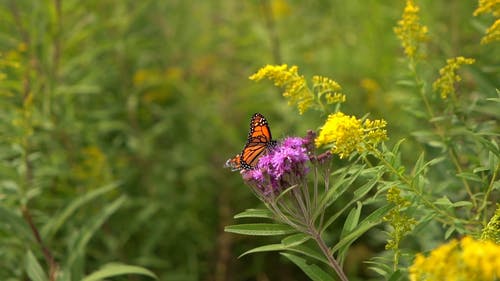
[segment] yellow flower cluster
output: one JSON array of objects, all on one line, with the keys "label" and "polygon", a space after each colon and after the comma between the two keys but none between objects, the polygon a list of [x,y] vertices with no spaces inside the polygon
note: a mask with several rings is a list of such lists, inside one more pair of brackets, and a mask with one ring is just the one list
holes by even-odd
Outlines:
[{"label": "yellow flower cluster", "polygon": [[486,226],[482,231],[481,240],[489,240],[494,242],[498,244],[500,244],[500,204],[497,204],[497,208],[495,212],[495,213]]},{"label": "yellow flower cluster", "polygon": [[486,34],[481,40],[481,44],[485,44],[496,41],[500,41],[500,0],[479,0],[478,8],[474,12],[474,16],[479,16],[477,15],[488,13],[492,13],[496,20],[491,26],[487,29]]},{"label": "yellow flower cluster", "polygon": [[447,64],[439,70],[440,76],[433,84],[434,91],[439,91],[442,99],[446,99],[450,94],[455,95],[454,83],[461,81],[461,77],[455,72],[460,68],[461,65],[468,64],[472,64],[476,61],[471,58],[465,58],[461,56],[447,60]]},{"label": "yellow flower cluster", "polygon": [[420,47],[421,43],[427,41],[428,37],[427,38],[428,28],[424,25],[420,24],[419,12],[419,8],[413,0],[407,0],[405,8],[402,17],[402,19],[398,21],[397,25],[394,29],[394,31],[399,39],[400,39],[406,55],[411,59],[415,59],[420,57]]},{"label": "yellow flower cluster", "polygon": [[282,65],[267,65],[260,69],[254,74],[249,77],[250,80],[259,81],[266,78],[274,82],[274,85],[279,87],[284,88],[283,96],[289,98],[289,104],[296,104],[299,110],[299,113],[302,114],[313,105],[314,97],[311,91],[307,87],[304,76],[298,74],[298,67],[294,66],[288,67],[287,63]]},{"label": "yellow flower cluster", "polygon": [[398,250],[400,242],[403,238],[411,229],[416,223],[416,220],[404,214],[404,210],[403,209],[410,205],[409,201],[401,196],[401,190],[395,186],[388,189],[386,197],[388,202],[394,204],[394,208],[389,211],[389,212],[383,219],[388,222],[392,226],[393,230],[389,232],[390,238],[389,238],[385,247],[387,249],[392,249],[396,251]]},{"label": "yellow flower cluster", "polygon": [[418,253],[413,264],[409,269],[410,277],[410,281],[439,281],[443,280],[454,281],[466,281],[470,280],[479,281],[491,281],[500,279],[500,246],[490,241],[479,241],[467,236],[459,241],[454,240],[433,250],[428,257]]},{"label": "yellow flower cluster", "polygon": [[346,96],[340,92],[342,87],[335,81],[327,77],[319,76],[313,76],[312,80],[313,84],[313,90],[318,92],[318,97],[321,98],[324,94],[327,104],[341,103],[346,101]]},{"label": "yellow flower cluster", "polygon": [[363,122],[362,120],[358,119],[354,116],[348,116],[341,112],[337,112],[329,115],[327,120],[321,129],[319,134],[315,141],[316,146],[319,147],[325,145],[331,148],[332,153],[337,154],[342,158],[348,157],[354,150],[361,152],[365,151],[367,146],[373,146],[377,144],[381,141],[387,139],[385,127],[387,123],[383,120],[376,120],[372,121],[368,119]]}]

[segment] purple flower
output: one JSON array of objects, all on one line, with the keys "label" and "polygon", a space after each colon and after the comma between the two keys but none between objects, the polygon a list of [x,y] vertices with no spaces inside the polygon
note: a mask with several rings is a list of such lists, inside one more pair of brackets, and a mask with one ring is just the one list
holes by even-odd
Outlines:
[{"label": "purple flower", "polygon": [[283,190],[293,185],[303,183],[304,179],[308,172],[306,164],[309,159],[308,152],[306,148],[307,140],[299,137],[289,137],[284,140],[268,153],[260,158],[257,167],[252,170],[242,172],[244,180],[251,186],[257,189],[257,192],[265,196],[278,193]]}]

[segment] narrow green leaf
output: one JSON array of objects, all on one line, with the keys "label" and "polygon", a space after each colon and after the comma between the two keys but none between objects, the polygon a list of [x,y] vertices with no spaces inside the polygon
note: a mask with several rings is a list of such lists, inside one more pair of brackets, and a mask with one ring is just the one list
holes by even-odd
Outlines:
[{"label": "narrow green leaf", "polygon": [[453,203],[453,207],[466,207],[470,208],[472,207],[472,203],[468,201],[460,201]]},{"label": "narrow green leaf", "polygon": [[360,216],[362,207],[362,203],[358,201],[357,203],[357,207],[352,209],[351,210],[348,215],[345,221],[341,234],[341,238],[346,236],[345,235],[353,230],[357,225],[359,221]]},{"label": "narrow green leaf", "polygon": [[280,201],[283,197],[294,189],[298,187],[300,185],[294,184],[296,185],[293,185],[282,191],[280,193],[276,198],[276,202]]},{"label": "narrow green leaf", "polygon": [[490,170],[489,168],[484,166],[479,166],[481,167],[474,168],[473,171],[474,174],[481,172],[487,171]]},{"label": "narrow green leaf", "polygon": [[26,255],[25,264],[25,269],[28,276],[32,281],[47,281],[48,279],[47,274],[43,271],[42,267],[36,258],[30,250],[28,250]]},{"label": "narrow green leaf", "polygon": [[324,208],[329,206],[332,204],[351,187],[352,183],[356,180],[363,170],[364,166],[358,166],[356,172],[355,172],[349,176],[347,175],[352,172],[352,167],[349,169],[345,169],[341,175],[339,179],[336,178],[333,185],[329,190],[320,200],[319,206],[315,209],[317,210],[313,215],[314,218],[317,218],[320,214],[319,212]]},{"label": "narrow green leaf", "polygon": [[287,247],[291,247],[299,245],[311,239],[311,237],[305,234],[301,233],[297,233],[284,238],[281,242],[283,246]]},{"label": "narrow green leaf", "polygon": [[113,213],[117,211],[126,200],[127,196],[121,196],[103,209],[96,218],[90,220],[88,224],[81,227],[82,231],[80,232],[76,241],[75,240],[75,245],[72,245],[72,250],[68,258],[68,266],[71,267],[74,262],[85,255],[86,246],[90,240],[97,231],[102,225]]},{"label": "narrow green leaf", "polygon": [[260,246],[247,251],[237,257],[240,258],[246,255],[253,253],[265,252],[276,251],[281,251],[287,249],[281,244],[270,244],[268,245]]},{"label": "narrow green leaf", "polygon": [[324,271],[321,268],[314,264],[308,264],[306,260],[298,256],[286,253],[280,253],[287,258],[295,264],[310,278],[314,281],[336,280],[334,278]]},{"label": "narrow green leaf", "polygon": [[376,210],[371,214],[364,219],[357,227],[357,228],[347,235],[342,239],[332,248],[332,252],[335,252],[344,246],[354,241],[371,228],[380,223],[385,214],[393,207],[390,205],[386,205]]},{"label": "narrow green leaf", "polygon": [[457,176],[461,178],[482,183],[483,181],[479,176],[473,173],[468,172],[464,172],[462,173],[458,173]]},{"label": "narrow green leaf", "polygon": [[50,240],[53,235],[55,235],[62,225],[80,208],[91,202],[96,199],[100,198],[106,193],[110,192],[118,187],[118,183],[112,183],[87,193],[82,196],[78,197],[74,200],[59,213],[54,216],[47,224],[45,224],[41,230],[42,236],[49,240]]},{"label": "narrow green leaf", "polygon": [[[415,167],[415,171],[416,171],[414,175],[420,175],[423,171],[424,173],[425,169],[429,167],[437,164],[445,160],[447,158],[443,157],[439,157],[437,158],[431,159],[431,160],[427,162],[417,169],[417,167]],[[422,154],[423,156],[423,153]]]},{"label": "narrow green leaf", "polygon": [[399,270],[397,270],[391,274],[388,279],[388,281],[398,281],[402,279],[403,275],[401,271]]},{"label": "narrow green leaf", "polygon": [[291,227],[287,225],[280,224],[262,223],[258,223],[256,224],[243,224],[227,226],[225,227],[225,231],[228,232],[246,235],[265,236],[284,235],[296,232],[296,230]]},{"label": "narrow green leaf", "polygon": [[449,207],[453,206],[452,202],[445,196],[442,197],[434,201],[434,204]]},{"label": "narrow green leaf", "polygon": [[396,85],[409,87],[411,88],[416,87],[416,84],[414,80],[398,80],[397,82],[396,80]]},{"label": "narrow green leaf", "polygon": [[368,182],[364,184],[360,187],[354,191],[354,196],[355,200],[359,200],[371,190],[378,182],[383,173],[382,171],[379,171],[377,175],[372,177]]},{"label": "narrow green leaf", "polygon": [[451,236],[456,229],[454,226],[452,226],[448,228],[445,233],[444,238],[447,239]]},{"label": "narrow green leaf", "polygon": [[272,213],[269,210],[265,209],[248,209],[234,216],[235,219],[244,218],[267,218],[272,219],[273,217]]},{"label": "narrow green leaf", "polygon": [[354,198],[345,205],[342,209],[331,216],[325,223],[323,227],[323,229],[325,229],[330,225],[348,209],[352,206],[351,205],[358,201],[368,193],[378,182],[383,173],[384,172],[380,171],[379,172],[377,176],[372,178],[366,183],[355,191],[354,194]]},{"label": "narrow green leaf", "polygon": [[16,234],[18,238],[29,241],[33,240],[33,235],[28,225],[22,216],[14,211],[4,207],[4,206],[0,205],[0,213],[1,223],[0,230],[3,226],[8,225],[10,229],[8,231]]},{"label": "narrow green leaf", "polygon": [[288,251],[298,253],[309,257],[328,265],[328,262],[322,253],[318,252],[318,250],[309,247],[304,245],[300,245],[292,247],[286,247],[282,244],[270,244],[268,245],[260,246],[247,251],[242,254],[237,258],[239,258],[252,253],[266,252],[277,251]]},{"label": "narrow green leaf", "polygon": [[113,263],[105,265],[100,269],[92,273],[85,277],[82,281],[97,281],[116,276],[129,274],[142,275],[148,276],[154,279],[158,280],[158,277],[151,271],[142,267],[123,264]]},{"label": "narrow green leaf", "polygon": [[425,152],[421,152],[414,166],[412,175],[418,175],[423,169],[423,165],[425,157]]}]

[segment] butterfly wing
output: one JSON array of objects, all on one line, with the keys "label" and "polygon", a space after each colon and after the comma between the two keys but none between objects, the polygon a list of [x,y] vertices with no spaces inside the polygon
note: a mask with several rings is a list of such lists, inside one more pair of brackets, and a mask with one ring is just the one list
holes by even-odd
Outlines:
[{"label": "butterfly wing", "polygon": [[238,154],[232,158],[228,159],[225,164],[224,167],[226,168],[230,168],[232,172],[233,171],[241,170],[241,156],[242,155]]},{"label": "butterfly wing", "polygon": [[276,141],[272,140],[271,132],[266,118],[261,113],[255,113],[252,117],[250,123],[250,128],[246,143],[241,153],[226,161],[225,166],[234,171],[243,169],[248,170],[255,168],[261,155],[266,153],[276,145]]},{"label": "butterfly wing", "polygon": [[266,119],[263,115],[259,113],[255,113],[251,119],[250,126],[250,130],[248,135],[247,142],[241,154],[240,164],[243,169],[248,170],[255,168],[261,155],[265,154],[270,149],[275,146],[276,142],[272,140],[272,135],[268,123]]}]

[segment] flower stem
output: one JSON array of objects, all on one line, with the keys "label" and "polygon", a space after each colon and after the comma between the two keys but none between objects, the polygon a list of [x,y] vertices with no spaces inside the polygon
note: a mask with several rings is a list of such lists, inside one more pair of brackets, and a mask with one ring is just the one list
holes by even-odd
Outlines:
[{"label": "flower stem", "polygon": [[56,280],[56,276],[58,269],[58,265],[53,256],[49,248],[47,248],[43,242],[40,234],[37,228],[34,223],[30,212],[27,206],[22,206],[21,208],[22,214],[24,218],[27,222],[30,227],[35,238],[42,251],[49,268],[49,280],[52,281]]},{"label": "flower stem", "polygon": [[335,259],[330,251],[330,250],[322,238],[319,232],[311,226],[310,228],[313,238],[316,242],[322,251],[325,256],[327,257],[329,264],[335,271],[341,280],[342,281],[348,281],[348,279],[343,270],[336,260]]}]

